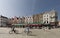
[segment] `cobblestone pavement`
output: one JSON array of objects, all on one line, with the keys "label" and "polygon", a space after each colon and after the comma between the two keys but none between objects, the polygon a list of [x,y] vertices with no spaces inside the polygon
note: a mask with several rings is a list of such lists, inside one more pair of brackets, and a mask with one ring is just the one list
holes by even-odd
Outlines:
[{"label": "cobblestone pavement", "polygon": [[25,28],[17,28],[15,29],[19,31],[19,34],[9,34],[9,31],[12,29],[8,28],[1,28],[0,26],[0,38],[60,38],[60,28],[58,29],[45,30],[45,31],[42,29],[31,29],[32,33],[33,34],[27,35],[23,33],[24,29]]}]

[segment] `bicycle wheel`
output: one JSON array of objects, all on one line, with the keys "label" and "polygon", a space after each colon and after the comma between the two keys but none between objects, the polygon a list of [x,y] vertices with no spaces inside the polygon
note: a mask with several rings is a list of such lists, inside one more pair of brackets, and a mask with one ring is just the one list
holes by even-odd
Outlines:
[{"label": "bicycle wheel", "polygon": [[18,30],[15,30],[14,33],[18,34],[19,33]]},{"label": "bicycle wheel", "polygon": [[13,31],[9,31],[9,34],[13,34],[14,32]]},{"label": "bicycle wheel", "polygon": [[33,32],[30,31],[25,32],[28,34],[26,35],[29,35]]}]

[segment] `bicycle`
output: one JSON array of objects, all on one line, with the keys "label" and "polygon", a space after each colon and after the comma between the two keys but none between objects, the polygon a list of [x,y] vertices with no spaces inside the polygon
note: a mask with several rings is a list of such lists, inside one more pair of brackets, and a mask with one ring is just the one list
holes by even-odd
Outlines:
[{"label": "bicycle", "polygon": [[25,29],[23,33],[27,34],[25,35],[29,35],[33,32],[31,31],[27,31]]},{"label": "bicycle", "polygon": [[8,32],[10,33],[8,34],[13,34],[14,33],[18,34],[18,30],[12,30]]}]

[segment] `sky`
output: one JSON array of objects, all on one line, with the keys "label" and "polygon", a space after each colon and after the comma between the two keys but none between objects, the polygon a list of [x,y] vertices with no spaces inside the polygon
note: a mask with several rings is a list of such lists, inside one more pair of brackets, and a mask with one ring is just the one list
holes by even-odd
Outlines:
[{"label": "sky", "polygon": [[21,16],[21,17],[24,16],[29,16],[30,15],[42,13],[42,12],[47,11],[54,9],[57,11],[58,15],[58,19],[60,20],[60,0],[0,0],[0,15],[2,15],[8,17]]}]

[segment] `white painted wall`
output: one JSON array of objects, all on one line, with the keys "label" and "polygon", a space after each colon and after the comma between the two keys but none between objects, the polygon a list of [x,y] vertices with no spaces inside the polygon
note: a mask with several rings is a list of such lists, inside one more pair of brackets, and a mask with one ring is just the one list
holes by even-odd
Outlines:
[{"label": "white painted wall", "polygon": [[[56,20],[56,18],[50,18],[56,16],[55,12],[51,11],[49,12],[45,12],[43,15],[43,23],[46,21],[46,24],[48,24],[51,22],[55,22]],[[47,15],[48,15],[48,16],[47,17]],[[47,19],[48,17],[48,20]],[[48,21],[48,23],[47,22]]]},{"label": "white painted wall", "polygon": [[[47,25],[48,24],[49,24],[50,20],[50,16],[49,13],[44,13],[43,16],[43,24],[45,21]],[[47,24],[47,20],[48,22]]]},{"label": "white painted wall", "polygon": [[60,27],[60,20],[58,24]]}]

